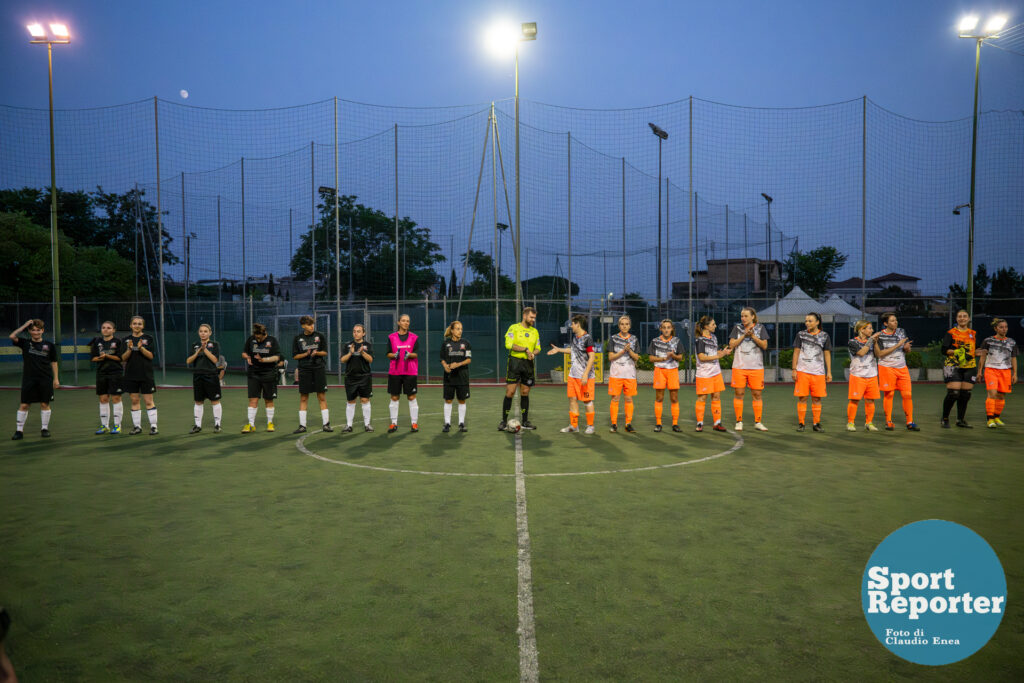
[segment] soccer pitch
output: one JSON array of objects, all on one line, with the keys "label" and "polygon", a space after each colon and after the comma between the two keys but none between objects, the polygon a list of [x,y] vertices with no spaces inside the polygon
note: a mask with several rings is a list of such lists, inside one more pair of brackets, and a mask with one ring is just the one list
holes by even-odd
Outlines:
[{"label": "soccer pitch", "polygon": [[[192,436],[191,390],[159,390],[160,434],[95,436],[97,401],[90,390],[58,392],[49,439],[39,439],[38,407],[33,405],[23,442],[7,442],[0,456],[0,600],[14,616],[7,649],[23,680],[514,680],[519,679],[523,522],[528,522],[530,583],[539,677],[543,680],[1020,680],[1024,675],[1024,610],[1014,598],[1024,589],[1024,530],[1019,511],[1024,398],[1009,396],[1003,430],[984,429],[981,387],[969,406],[974,430],[938,428],[944,386],[914,385],[916,417],[923,432],[845,433],[846,384],[833,383],[825,403],[825,433],[795,433],[795,403],[790,385],[765,390],[766,433],[754,432],[747,397],[747,429],[740,434],[693,433],[693,387],[680,388],[682,434],[653,432],[653,390],[641,387],[636,413],[637,434],[609,434],[606,389],[599,386],[596,435],[559,434],[568,419],[564,387],[537,387],[531,395],[531,418],[540,429],[518,436],[524,476],[516,479],[517,436],[496,432],[502,389],[473,387],[466,434],[442,434],[440,388],[420,389],[420,433],[411,434],[404,398],[398,434],[387,435],[387,396],[375,388],[373,434],[363,433],[358,409],[355,433],[345,435],[343,390],[328,391],[334,434],[319,433],[319,413],[311,401],[309,435],[294,437],[298,397],[294,387],[283,387],[277,403],[277,433],[267,434],[261,405],[256,433],[243,435],[245,390],[225,392],[224,433],[213,434],[209,405],[203,432]],[[936,669],[909,663],[888,652],[872,635],[861,611],[861,575],[875,546],[901,525],[928,518],[949,519],[974,529],[993,546],[1007,575],[1008,601],[1001,626],[986,647],[964,661]],[[12,432],[17,391],[0,392]],[[517,482],[527,505],[517,532]],[[731,395],[724,395],[725,425],[732,427]]]}]

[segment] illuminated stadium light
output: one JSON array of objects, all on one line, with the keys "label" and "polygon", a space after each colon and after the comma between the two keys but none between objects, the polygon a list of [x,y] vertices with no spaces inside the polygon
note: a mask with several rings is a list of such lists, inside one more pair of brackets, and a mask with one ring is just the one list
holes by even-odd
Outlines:
[{"label": "illuminated stadium light", "polygon": [[60,39],[69,39],[69,34],[67,26],[65,24],[51,23],[50,26],[51,31],[54,36]]},{"label": "illuminated stadium light", "polygon": [[961,19],[958,29],[961,33],[966,33],[974,30],[979,22],[979,18],[976,16],[970,15]]},{"label": "illuminated stadium light", "polygon": [[984,31],[987,35],[992,35],[999,32],[1005,25],[1007,21],[1007,17],[1004,15],[998,15],[989,19],[985,26]]},{"label": "illuminated stadium light", "polygon": [[520,32],[516,30],[514,24],[503,22],[495,24],[488,28],[484,36],[484,42],[489,52],[494,56],[500,58],[506,58],[511,57],[520,38]]},{"label": "illuminated stadium light", "polygon": [[32,38],[38,39],[47,37],[45,31],[41,25],[37,23],[28,24],[27,28]]}]

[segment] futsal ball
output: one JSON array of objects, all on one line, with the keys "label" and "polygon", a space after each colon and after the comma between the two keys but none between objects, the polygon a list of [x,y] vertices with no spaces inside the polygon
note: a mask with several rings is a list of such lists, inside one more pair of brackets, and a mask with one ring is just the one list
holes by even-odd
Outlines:
[{"label": "futsal ball", "polygon": [[518,433],[521,429],[521,424],[519,420],[513,418],[508,420],[506,424],[506,430],[511,433]]}]

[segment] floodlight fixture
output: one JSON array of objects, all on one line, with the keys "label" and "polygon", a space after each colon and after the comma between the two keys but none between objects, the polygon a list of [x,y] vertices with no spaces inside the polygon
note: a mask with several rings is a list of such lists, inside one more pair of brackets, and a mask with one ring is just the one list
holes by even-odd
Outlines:
[{"label": "floodlight fixture", "polygon": [[332,194],[336,191],[334,188],[325,186],[319,186],[318,192],[324,194]]},{"label": "floodlight fixture", "polygon": [[952,213],[955,215],[961,215],[961,213],[960,209],[964,208],[968,208],[971,206],[970,203],[966,203],[957,206],[953,209]]},{"label": "floodlight fixture", "polygon": [[663,140],[668,139],[668,133],[664,130],[655,124],[649,122],[648,124],[654,134]]},{"label": "floodlight fixture", "polygon": [[521,24],[521,34],[520,41],[536,40],[537,34],[537,22],[525,22]]},{"label": "floodlight fixture", "polygon": [[54,23],[49,24],[51,31],[53,35],[59,39],[67,39],[70,37],[69,34],[68,29],[66,24]]},{"label": "floodlight fixture", "polygon": [[765,193],[762,192],[761,195],[769,204],[773,201],[773,198]]},{"label": "floodlight fixture", "polygon": [[27,25],[27,29],[33,39],[45,38],[46,34],[44,28],[38,23],[34,23]]},{"label": "floodlight fixture", "polygon": [[974,30],[977,26],[979,22],[979,18],[975,15],[969,15],[962,18],[959,24],[958,29],[960,33],[966,33]]},{"label": "floodlight fixture", "polygon": [[984,30],[984,32],[990,36],[999,32],[1005,25],[1007,21],[1007,17],[1004,15],[997,15],[990,18],[986,24]]}]

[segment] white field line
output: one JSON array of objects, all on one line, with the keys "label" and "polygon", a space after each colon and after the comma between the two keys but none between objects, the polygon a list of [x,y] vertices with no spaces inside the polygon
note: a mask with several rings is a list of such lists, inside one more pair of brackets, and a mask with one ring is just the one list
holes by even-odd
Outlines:
[{"label": "white field line", "polygon": [[539,664],[536,640],[532,587],[531,553],[527,511],[526,491],[523,460],[522,433],[517,433],[515,437],[516,515],[518,565],[518,625],[520,673],[520,681],[534,683],[539,680]]}]

